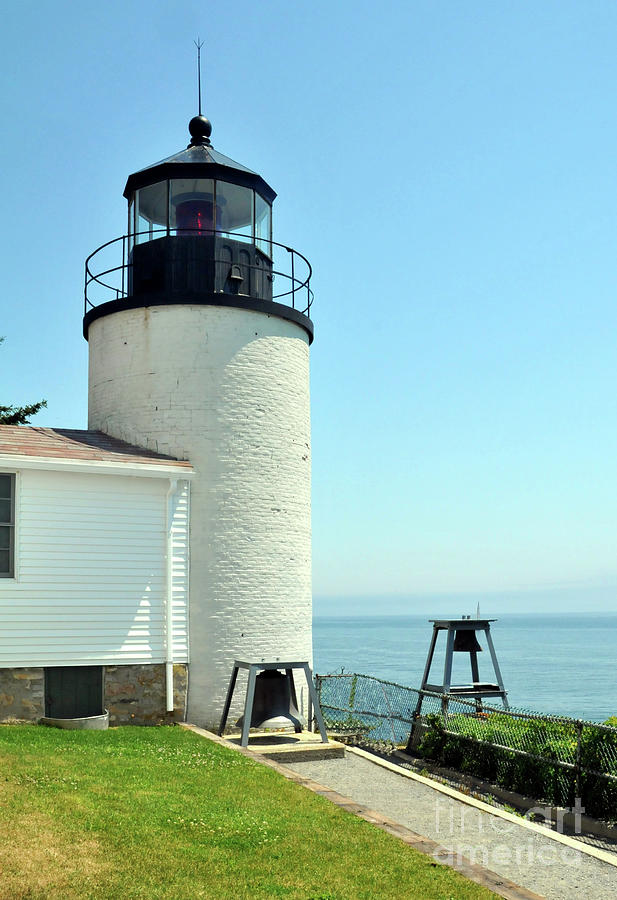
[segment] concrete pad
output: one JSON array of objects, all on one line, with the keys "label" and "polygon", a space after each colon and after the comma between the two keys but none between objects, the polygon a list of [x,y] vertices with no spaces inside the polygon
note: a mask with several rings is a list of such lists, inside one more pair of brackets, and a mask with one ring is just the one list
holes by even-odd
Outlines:
[{"label": "concrete pad", "polygon": [[[249,734],[248,749],[259,755],[278,762],[304,761],[341,758],[345,755],[346,746],[336,741],[330,740],[326,745],[322,742],[319,734],[304,731],[300,733],[255,732]],[[240,746],[241,733],[225,734],[225,739],[235,746]]]}]

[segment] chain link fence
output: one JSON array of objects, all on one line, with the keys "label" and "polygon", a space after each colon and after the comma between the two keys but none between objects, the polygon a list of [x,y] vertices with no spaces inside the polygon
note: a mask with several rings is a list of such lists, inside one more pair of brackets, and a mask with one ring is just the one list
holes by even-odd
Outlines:
[{"label": "chain link fence", "polygon": [[573,805],[579,797],[588,813],[612,820],[617,819],[617,718],[604,725],[513,708],[507,710],[457,696],[430,693],[368,676],[355,674],[315,676],[327,728],[367,744],[405,746],[417,755],[541,800],[564,806]]}]

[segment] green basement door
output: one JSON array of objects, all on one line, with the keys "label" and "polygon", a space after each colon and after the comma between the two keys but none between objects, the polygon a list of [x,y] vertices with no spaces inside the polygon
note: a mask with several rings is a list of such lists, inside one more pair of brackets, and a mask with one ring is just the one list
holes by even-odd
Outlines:
[{"label": "green basement door", "polygon": [[72,666],[70,667],[50,667],[45,669],[45,716],[51,718],[79,718],[103,714],[103,673],[102,666]]}]

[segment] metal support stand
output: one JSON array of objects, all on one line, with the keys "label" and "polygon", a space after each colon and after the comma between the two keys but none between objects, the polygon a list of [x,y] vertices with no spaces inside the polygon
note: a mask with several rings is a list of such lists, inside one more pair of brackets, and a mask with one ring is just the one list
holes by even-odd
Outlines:
[{"label": "metal support stand", "polygon": [[[477,712],[482,710],[482,698],[493,697],[501,699],[504,708],[509,709],[507,696],[490,632],[490,623],[497,620],[467,619],[433,620],[433,631],[427,659],[415,709],[413,715],[414,720],[406,750],[411,751],[416,743],[420,715],[425,692],[442,694],[442,712],[445,717],[448,710],[449,699],[455,696],[475,700]],[[469,652],[472,681],[468,684],[452,685],[452,665],[455,648],[455,638],[466,631],[469,641],[462,641],[470,646],[462,652]],[[486,638],[496,681],[492,683],[480,683],[475,637],[476,631],[483,631]],[[441,630],[445,630],[447,635],[443,677],[443,684],[429,683],[429,675],[435,651],[438,635]],[[475,641],[476,649],[472,649]]]},{"label": "metal support stand", "polygon": [[235,660],[229,684],[218,731],[218,735],[222,735],[226,724],[237,680],[238,670],[243,669],[248,669],[248,677],[240,745],[245,748],[248,744],[249,733],[255,690],[255,680],[259,671],[270,670],[285,670],[286,674],[292,679],[292,692],[295,700],[295,688],[293,684],[292,669],[302,669],[305,674],[309,696],[308,707],[309,712],[308,721],[311,722],[313,715],[317,723],[323,743],[329,743],[310,667],[306,661],[283,662],[245,661]]}]

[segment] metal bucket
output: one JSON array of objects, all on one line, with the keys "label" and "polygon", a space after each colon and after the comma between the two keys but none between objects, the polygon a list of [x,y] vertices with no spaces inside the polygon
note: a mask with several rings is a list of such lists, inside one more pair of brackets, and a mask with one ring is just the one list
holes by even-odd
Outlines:
[{"label": "metal bucket", "polygon": [[44,717],[39,720],[39,724],[63,729],[74,730],[106,730],[109,726],[109,710],[104,710],[103,714],[94,716],[75,718],[56,718]]}]

